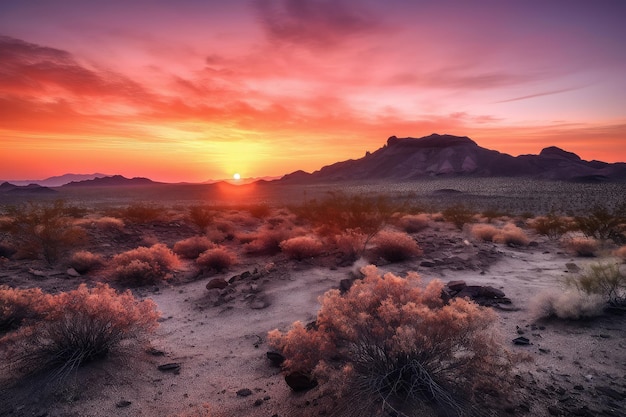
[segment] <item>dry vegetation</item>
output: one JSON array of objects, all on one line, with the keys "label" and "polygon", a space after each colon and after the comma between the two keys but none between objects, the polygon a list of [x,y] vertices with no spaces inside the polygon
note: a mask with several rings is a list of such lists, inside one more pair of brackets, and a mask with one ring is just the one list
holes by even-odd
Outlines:
[{"label": "dry vegetation", "polygon": [[[580,262],[592,262],[582,257],[611,261],[590,264],[556,284],[541,283],[542,291],[523,295],[533,301],[512,310],[538,324],[551,319],[569,325],[624,310],[626,295],[624,266],[614,262],[626,260],[624,209],[619,205],[591,208],[588,213],[540,210],[536,216],[511,210],[475,209],[457,203],[428,211],[418,202],[377,195],[332,192],[286,207],[252,203],[222,207],[198,203],[168,208],[148,201],[98,209],[77,208],[62,201],[2,207],[0,214],[0,302],[0,355],[3,359],[1,384],[8,388],[34,372],[46,371],[59,381],[85,364],[131,347],[136,348],[149,337],[166,338],[166,334],[154,333],[158,316],[152,294],[189,292],[178,307],[179,323],[205,333],[204,321],[220,332],[219,315],[206,320],[213,310],[225,315],[253,309],[255,328],[245,328],[246,337],[267,332],[263,313],[290,303],[290,286],[313,277],[344,273],[361,256],[394,273],[366,267],[363,276],[350,277],[351,286],[325,293],[319,310],[295,313],[317,317],[308,325],[296,323],[288,330],[294,310],[270,324],[283,330],[271,332],[270,344],[285,356],[284,373],[298,372],[320,384],[302,406],[297,396],[283,395],[284,402],[296,408],[295,414],[285,413],[285,406],[259,396],[260,404],[219,414],[202,405],[214,400],[207,395],[185,408],[170,403],[167,414],[184,416],[233,415],[315,415],[322,410],[328,415],[439,415],[462,416],[524,413],[510,404],[520,400],[508,390],[517,383],[522,397],[534,385],[515,375],[520,372],[496,329],[502,313],[462,298],[447,300],[441,296],[444,285],[435,279],[423,286],[414,270],[432,277],[451,272],[439,264],[488,276],[490,263],[478,264],[478,260],[507,254],[567,250]],[[230,345],[215,346],[185,340],[184,358],[235,349]],[[197,280],[218,276],[225,286],[208,294],[186,287]],[[542,283],[543,273],[539,267],[523,279]],[[275,376],[265,362],[258,362],[254,369],[267,369],[267,378]],[[312,397],[329,407],[309,410]],[[226,356],[204,358],[205,363],[220,364]],[[289,388],[272,380],[272,389],[287,392]],[[547,415],[545,398],[540,410],[531,415]],[[325,289],[341,287],[327,278]],[[559,416],[571,409],[559,406]],[[260,335],[257,348],[267,342]]]}]

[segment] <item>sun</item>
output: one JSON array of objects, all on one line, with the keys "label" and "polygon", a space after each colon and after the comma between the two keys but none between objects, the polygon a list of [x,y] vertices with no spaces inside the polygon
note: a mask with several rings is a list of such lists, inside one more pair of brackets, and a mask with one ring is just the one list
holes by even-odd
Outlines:
[{"label": "sun", "polygon": [[234,181],[235,180],[239,180],[241,179],[241,175],[239,173],[235,173],[233,176]]}]

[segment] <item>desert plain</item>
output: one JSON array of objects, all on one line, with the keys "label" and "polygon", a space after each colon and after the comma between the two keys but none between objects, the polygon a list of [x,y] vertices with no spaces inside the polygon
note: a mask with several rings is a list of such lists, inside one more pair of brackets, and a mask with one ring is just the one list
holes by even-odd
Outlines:
[{"label": "desert plain", "polygon": [[[350,416],[350,408],[328,383],[296,392],[285,383],[285,372],[269,360],[267,353],[277,351],[268,341],[268,332],[277,329],[286,333],[293,322],[314,323],[322,295],[328,290],[342,288],[361,278],[361,268],[369,264],[403,278],[410,270],[418,273],[424,285],[435,279],[497,289],[505,295],[485,303],[495,312],[499,343],[518,358],[510,374],[513,390],[467,415],[556,416],[626,416],[626,323],[621,307],[604,304],[587,317],[579,311],[550,314],[538,300],[544,292],[561,293],[577,291],[565,283],[590,271],[594,265],[614,265],[624,274],[624,243],[595,238],[591,252],[577,252],[571,240],[589,238],[577,229],[562,230],[555,235],[542,234],[534,225],[537,219],[551,214],[566,222],[589,215],[600,206],[614,214],[625,201],[625,184],[582,184],[495,178],[491,179],[436,180],[406,183],[295,185],[175,185],[65,190],[59,187],[53,195],[0,196],[0,215],[6,227],[15,213],[53,205],[62,200],[64,217],[83,232],[81,239],[59,247],[58,257],[47,261],[42,254],[20,254],[20,240],[5,227],[1,233],[0,284],[5,288],[40,288],[44,293],[57,294],[104,282],[120,292],[129,289],[137,300],[153,300],[159,313],[158,325],[139,346],[121,346],[105,358],[84,364],[61,378],[52,378],[46,371],[22,377],[7,352],[3,352],[0,416],[236,416]],[[159,244],[178,258],[171,271],[150,283],[131,284],[116,278],[114,259],[120,254]],[[347,211],[344,201],[365,202],[356,209],[376,218],[370,240],[346,250],[337,236],[347,233],[336,217],[325,224],[315,213],[332,202]],[[176,244],[194,237],[206,239],[232,255],[225,264],[202,263]],[[420,250],[397,259],[377,250],[377,238],[385,233],[408,234]],[[477,233],[478,224],[501,230],[514,227],[525,239],[499,240]],[[286,249],[285,240],[305,236],[317,242],[314,250],[302,253]],[[98,266],[79,272],[73,257],[78,251],[89,252],[100,260]],[[371,415],[395,415],[381,406]],[[419,415],[454,415],[440,409]],[[16,329],[8,327],[0,336],[5,337]]]}]

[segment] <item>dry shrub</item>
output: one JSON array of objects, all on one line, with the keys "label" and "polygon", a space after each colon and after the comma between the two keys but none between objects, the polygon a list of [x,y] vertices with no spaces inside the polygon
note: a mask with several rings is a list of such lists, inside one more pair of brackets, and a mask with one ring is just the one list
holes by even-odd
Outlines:
[{"label": "dry shrub", "polygon": [[578,276],[567,279],[566,283],[571,286],[588,295],[597,295],[603,298],[609,304],[613,306],[622,306],[626,305],[626,275],[620,268],[620,264],[605,263],[591,264],[589,268]]},{"label": "dry shrub", "polygon": [[8,334],[0,341],[5,347],[3,354],[13,365],[13,369],[25,374],[43,370],[52,370],[54,379],[59,380],[83,364],[105,357],[124,343],[124,347],[129,347],[129,342],[137,342],[156,329],[158,316],[154,302],[150,300],[139,301],[129,291],[119,294],[104,283],[90,289],[83,283],[76,290],[49,296],[44,315],[39,319],[26,322],[16,331]]},{"label": "dry shrub", "polygon": [[119,217],[131,223],[144,224],[156,221],[161,220],[165,217],[165,209],[155,205],[144,203],[138,203],[127,206],[127,207],[119,211]]},{"label": "dry shrub", "polygon": [[403,232],[382,231],[372,240],[375,245],[373,252],[376,257],[382,258],[390,262],[400,262],[422,254],[423,252],[415,240],[410,236]]},{"label": "dry shrub", "polygon": [[599,243],[596,239],[589,237],[571,237],[563,240],[563,244],[567,250],[579,256],[586,257],[594,257],[599,247]]},{"label": "dry shrub", "polygon": [[500,231],[496,226],[489,224],[476,224],[471,227],[471,235],[476,239],[488,242],[492,242],[494,238]]},{"label": "dry shrub", "polygon": [[360,230],[349,229],[341,234],[335,236],[335,244],[339,252],[347,259],[356,260],[361,256],[364,250],[367,238]]},{"label": "dry shrub", "polygon": [[44,205],[33,203],[18,207],[9,207],[7,210],[9,219],[2,222],[0,231],[5,231],[11,236],[13,243],[17,250],[16,257],[37,259],[41,255],[48,264],[53,264],[68,250],[86,240],[86,234],[83,228],[74,225],[74,219],[66,213],[66,204],[59,199],[52,204]]},{"label": "dry shrub", "polygon": [[214,218],[215,214],[214,210],[207,206],[190,206],[187,218],[192,223],[197,226],[201,230],[206,229],[212,222]]},{"label": "dry shrub", "polygon": [[101,255],[95,254],[88,251],[78,251],[73,254],[70,259],[69,264],[71,267],[75,269],[78,273],[83,274],[96,269],[100,268],[104,265],[104,261]]},{"label": "dry shrub", "polygon": [[462,230],[464,225],[468,223],[472,222],[475,213],[467,207],[462,204],[458,204],[445,209],[442,213],[443,217],[445,221],[454,224],[458,229]]},{"label": "dry shrub", "polygon": [[571,291],[547,290],[541,292],[531,299],[529,307],[531,313],[531,317],[535,320],[555,316],[562,319],[577,319],[595,317],[602,314],[605,303],[602,297],[596,294],[586,294],[579,291]]},{"label": "dry shrub", "polygon": [[114,256],[112,260],[112,278],[126,285],[137,286],[152,284],[171,278],[171,272],[180,266],[180,261],[176,255],[168,248],[163,244],[157,244],[150,247],[140,247]]},{"label": "dry shrub", "polygon": [[446,304],[441,298],[443,284],[437,280],[431,281],[425,288],[420,286],[420,279],[416,273],[409,273],[404,279],[387,272],[383,277],[374,266],[361,269],[366,278],[356,282],[344,296],[337,290],[328,291],[320,300],[321,306],[314,326],[305,326],[297,321],[286,334],[276,330],[269,333],[269,342],[285,356],[284,368],[288,372],[309,372],[322,383],[332,381],[332,390],[344,387],[337,394],[345,398],[339,402],[347,403],[352,415],[392,415],[421,416],[424,406],[436,408],[447,415],[465,416],[475,414],[473,404],[478,403],[490,392],[504,394],[509,382],[511,363],[508,353],[499,342],[494,330],[497,317],[492,311],[465,299],[455,299]]},{"label": "dry shrub", "polygon": [[227,269],[237,263],[237,256],[231,251],[221,246],[217,246],[202,253],[196,261],[200,267],[213,270],[220,272]]},{"label": "dry shrub", "polygon": [[430,222],[428,214],[423,213],[422,214],[412,215],[408,214],[403,216],[399,219],[399,227],[408,233],[416,233],[421,231],[429,227]]},{"label": "dry shrub", "polygon": [[317,256],[323,253],[324,247],[322,242],[315,238],[310,236],[301,236],[297,237],[291,238],[280,243],[281,251],[286,254],[288,258],[293,259],[300,260]]},{"label": "dry shrub", "polygon": [[592,237],[601,241],[612,240],[617,244],[622,244],[626,243],[626,203],[623,204],[611,210],[603,206],[595,206],[587,216],[579,216],[575,217],[575,224],[577,229],[584,233],[587,237]]},{"label": "dry shrub", "polygon": [[520,246],[525,246],[529,244],[530,240],[523,230],[517,226],[509,223],[503,226],[496,235],[493,236],[493,242],[501,244],[513,245]]},{"label": "dry shrub", "polygon": [[619,248],[614,251],[614,255],[626,262],[626,245]]},{"label": "dry shrub", "polygon": [[17,328],[26,320],[40,319],[48,308],[49,300],[49,296],[43,293],[40,288],[22,289],[17,289],[6,286],[0,286],[0,333],[2,333]]},{"label": "dry shrub", "polygon": [[538,234],[546,236],[552,240],[558,240],[566,233],[571,230],[573,226],[571,220],[552,213],[547,214],[549,215],[537,217],[529,221],[529,226],[537,232]]},{"label": "dry shrub", "polygon": [[209,238],[202,236],[195,236],[177,242],[174,244],[173,249],[174,253],[184,258],[189,259],[195,259],[202,253],[216,246],[213,243]]},{"label": "dry shrub", "polygon": [[[292,229],[284,227],[277,227],[275,228],[264,226],[256,233],[249,236],[252,239],[244,245],[244,251],[249,254],[256,255],[273,255],[281,251],[280,243],[293,237],[304,234],[304,231],[296,228]],[[240,241],[244,242],[243,236],[240,236]]]}]

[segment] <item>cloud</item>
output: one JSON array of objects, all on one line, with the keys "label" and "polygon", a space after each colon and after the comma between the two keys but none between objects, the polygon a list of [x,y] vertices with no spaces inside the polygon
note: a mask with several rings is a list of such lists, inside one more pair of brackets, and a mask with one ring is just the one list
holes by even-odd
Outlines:
[{"label": "cloud", "polygon": [[350,3],[340,0],[256,0],[254,4],[262,25],[270,39],[275,42],[304,45],[315,48],[332,47],[351,36],[368,33],[380,26],[374,17],[364,9],[357,9],[356,2]]},{"label": "cloud", "polygon": [[579,89],[579,87],[574,87],[570,88],[567,88],[554,90],[538,93],[527,95],[517,97],[509,99],[498,101],[495,103],[505,103],[524,100],[539,97],[551,95],[558,94],[565,92],[573,91]]}]

